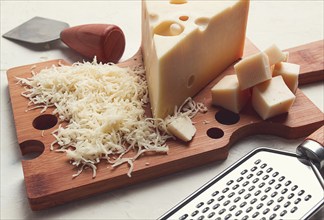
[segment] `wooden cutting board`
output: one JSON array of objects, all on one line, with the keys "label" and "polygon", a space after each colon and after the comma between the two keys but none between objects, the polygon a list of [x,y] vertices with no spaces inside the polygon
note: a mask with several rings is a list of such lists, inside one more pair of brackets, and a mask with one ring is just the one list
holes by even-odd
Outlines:
[{"label": "wooden cutting board", "polygon": [[[75,200],[111,190],[127,186],[219,160],[224,160],[228,155],[229,146],[247,136],[257,134],[270,134],[292,139],[303,137],[310,134],[323,124],[323,113],[298,89],[297,98],[289,114],[285,114],[266,121],[260,119],[249,104],[239,115],[211,106],[210,88],[224,75],[233,73],[233,66],[230,67],[196,96],[195,100],[206,104],[209,109],[207,113],[197,115],[193,120],[198,131],[190,144],[172,140],[168,142],[170,149],[169,154],[146,155],[137,160],[131,178],[126,175],[129,167],[125,164],[114,169],[109,167],[107,163],[103,162],[98,165],[97,176],[93,179],[91,169],[87,169],[79,176],[73,179],[72,175],[78,171],[71,165],[64,154],[50,151],[49,146],[55,139],[50,133],[57,128],[56,118],[50,115],[51,109],[41,115],[39,109],[26,112],[28,100],[20,95],[23,89],[16,81],[15,77],[30,77],[32,69],[36,72],[42,69],[65,61],[59,60],[45,62],[13,68],[7,71],[11,101],[18,141],[22,154],[39,153],[39,157],[29,160],[22,160],[26,189],[31,208],[35,211],[51,207]],[[308,45],[290,50],[290,61],[300,64],[302,68],[300,82],[301,84],[323,80],[323,40]],[[119,64],[121,66],[131,66],[143,61],[140,50],[133,58]],[[244,56],[257,52],[259,50],[247,39]]]}]

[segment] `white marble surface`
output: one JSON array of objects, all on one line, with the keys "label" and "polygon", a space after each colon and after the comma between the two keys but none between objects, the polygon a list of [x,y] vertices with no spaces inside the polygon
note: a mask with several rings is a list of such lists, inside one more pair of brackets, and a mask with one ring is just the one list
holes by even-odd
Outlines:
[{"label": "white marble surface", "polygon": [[[8,90],[8,84],[5,71],[13,67],[60,58],[73,62],[81,59],[78,55],[59,43],[53,44],[49,50],[44,48],[32,48],[1,38],[1,150],[1,219],[156,219],[199,187],[251,150],[257,147],[269,147],[291,151],[295,151],[295,148],[302,139],[294,140],[288,140],[271,136],[259,135],[247,138],[239,142],[232,147],[227,160],[218,162],[151,181],[106,193],[83,200],[70,203],[66,205],[39,212],[34,212],[29,209],[24,186],[20,151],[16,138]],[[132,56],[140,46],[141,5],[139,0],[129,1],[44,1],[17,1],[1,0],[1,35],[31,18],[37,16],[50,18],[67,22],[72,26],[89,23],[111,23],[116,24],[122,28],[126,36],[127,47],[122,59],[126,59]],[[273,43],[284,49],[323,39],[323,7],[323,1],[252,1],[250,11],[247,35],[259,48],[263,49]],[[323,111],[323,83],[314,83],[301,87],[302,91]],[[324,219],[323,209],[314,219]]]}]

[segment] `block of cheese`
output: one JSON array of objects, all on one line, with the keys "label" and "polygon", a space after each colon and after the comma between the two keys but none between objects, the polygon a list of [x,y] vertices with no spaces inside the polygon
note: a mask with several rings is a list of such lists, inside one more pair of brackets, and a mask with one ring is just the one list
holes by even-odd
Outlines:
[{"label": "block of cheese", "polygon": [[247,20],[249,5],[249,0],[222,1],[214,0],[206,1],[184,0],[158,1],[142,0],[142,51],[149,91],[150,101],[153,116],[159,118],[163,118],[174,112],[175,106],[180,106],[188,97],[192,97],[230,65],[242,56],[244,46]]},{"label": "block of cheese", "polygon": [[295,96],[290,90],[285,83],[281,75],[279,75],[269,80],[257,85],[253,87],[252,98],[252,104],[255,110],[261,118],[265,120],[272,117],[283,113],[288,112],[293,103],[295,99]]},{"label": "block of cheese", "polygon": [[271,79],[272,76],[268,57],[265,53],[261,52],[259,52],[243,59],[233,66],[237,75],[241,90],[243,90],[247,89],[267,80]]},{"label": "block of cheese", "polygon": [[188,116],[183,115],[176,118],[177,119],[170,121],[172,122],[167,125],[167,130],[176,137],[186,142],[190,141],[192,139],[196,132],[196,129],[191,120]]},{"label": "block of cheese", "polygon": [[212,104],[215,105],[220,106],[233,112],[238,113],[241,111],[241,110],[245,105],[249,99],[250,95],[250,91],[249,89],[243,90],[240,89],[237,77],[234,73],[234,75],[229,75],[225,76],[216,84],[215,84],[211,90],[212,98]]},{"label": "block of cheese", "polygon": [[283,79],[290,90],[294,93],[295,93],[298,86],[298,79],[300,71],[300,65],[291,63],[284,62],[280,62],[275,65],[273,72],[273,77],[280,75],[284,78]]},{"label": "block of cheese", "polygon": [[264,50],[264,53],[267,54],[268,58],[269,58],[269,62],[270,66],[276,64],[285,60],[287,55],[280,50],[277,45],[274,44]]}]

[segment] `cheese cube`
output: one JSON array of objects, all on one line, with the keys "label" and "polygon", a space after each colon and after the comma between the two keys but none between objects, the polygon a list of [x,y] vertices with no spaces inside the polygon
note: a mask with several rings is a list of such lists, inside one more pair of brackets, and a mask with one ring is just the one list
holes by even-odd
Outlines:
[{"label": "cheese cube", "polygon": [[150,101],[153,117],[164,118],[169,114],[173,114],[175,106],[180,106],[188,97],[192,97],[202,89],[230,65],[240,58],[243,53],[249,5],[249,0],[221,1],[216,0],[204,1],[187,1],[183,0],[163,1],[158,1],[142,0],[142,51],[150,97]]},{"label": "cheese cube", "polygon": [[236,75],[228,75],[224,77],[211,89],[212,97],[212,104],[215,105],[220,106],[233,112],[238,113],[241,111],[241,110],[245,105],[249,99],[250,95],[250,91],[248,89],[246,90],[241,90],[239,86],[238,80]]},{"label": "cheese cube", "polygon": [[241,90],[245,90],[246,89],[254,86],[260,83],[270,79],[272,76],[270,68],[268,56],[264,53],[260,52],[245,58],[240,61],[236,64],[235,63],[234,67],[240,86]]},{"label": "cheese cube", "polygon": [[192,139],[196,132],[196,128],[195,127],[192,123],[191,119],[187,116],[181,116],[176,118],[167,125],[167,130],[176,137],[186,142],[190,141]]},{"label": "cheese cube", "polygon": [[274,69],[273,74],[274,77],[280,75],[282,76],[284,81],[290,90],[294,93],[295,93],[298,86],[298,79],[300,71],[300,65],[294,64],[292,63],[282,62],[277,64],[276,64]]},{"label": "cheese cube", "polygon": [[276,64],[277,63],[281,62],[285,60],[287,56],[274,44],[265,50],[264,51],[265,55],[266,53],[269,59],[269,64],[272,65]]},{"label": "cheese cube", "polygon": [[282,77],[283,76],[277,76],[273,78],[254,87],[253,86],[252,99],[252,105],[261,118],[265,120],[267,119],[283,113],[288,112],[293,103],[295,99],[295,96],[286,85]]}]

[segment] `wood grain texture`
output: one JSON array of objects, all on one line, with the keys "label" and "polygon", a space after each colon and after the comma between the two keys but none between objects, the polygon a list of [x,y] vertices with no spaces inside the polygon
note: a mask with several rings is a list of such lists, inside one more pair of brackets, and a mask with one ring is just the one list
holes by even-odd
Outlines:
[{"label": "wood grain texture", "polygon": [[301,65],[300,73],[299,78],[299,84],[301,85],[316,82],[324,81],[324,40],[321,40],[314,42],[285,50],[289,52],[289,58],[288,62],[297,64]]},{"label": "wood grain texture", "polygon": [[[44,68],[63,62],[61,59],[41,63],[18,67],[8,70],[7,74],[12,107],[18,142],[23,153],[27,153],[32,151],[41,152],[41,155],[34,159],[22,161],[27,194],[32,210],[39,210],[59,205],[71,201],[145,181],[188,169],[219,160],[224,160],[228,155],[228,150],[231,145],[245,137],[256,134],[266,134],[275,135],[286,138],[297,138],[309,135],[323,124],[323,114],[301,91],[297,89],[297,98],[289,113],[281,115],[265,121],[256,114],[250,103],[245,107],[240,115],[232,115],[222,109],[211,105],[210,88],[226,74],[231,74],[235,71],[231,65],[223,74],[205,87],[199,94],[194,97],[196,101],[205,103],[209,110],[206,114],[198,114],[193,120],[197,129],[197,133],[192,141],[188,143],[175,140],[167,141],[171,151],[166,154],[145,155],[136,160],[131,179],[126,175],[129,167],[125,164],[113,169],[104,161],[98,165],[96,178],[92,179],[92,169],[86,169],[78,178],[72,179],[72,175],[76,173],[77,169],[71,165],[64,154],[50,151],[50,143],[55,139],[50,133],[57,128],[59,124],[45,131],[42,137],[42,131],[35,128],[35,118],[40,115],[40,109],[26,112],[28,100],[20,95],[23,89],[16,81],[15,77],[31,77],[31,68],[35,65],[34,71],[39,71]],[[122,66],[132,66],[142,64],[141,50],[132,58],[118,65]],[[244,57],[259,51],[250,41],[246,41]],[[48,109],[45,114],[51,114],[52,109]],[[216,120],[221,113],[225,113],[224,117],[220,115],[220,120]]]}]

